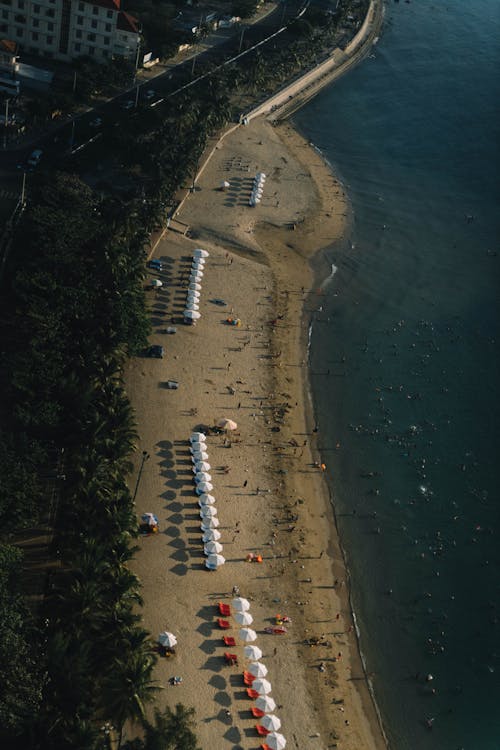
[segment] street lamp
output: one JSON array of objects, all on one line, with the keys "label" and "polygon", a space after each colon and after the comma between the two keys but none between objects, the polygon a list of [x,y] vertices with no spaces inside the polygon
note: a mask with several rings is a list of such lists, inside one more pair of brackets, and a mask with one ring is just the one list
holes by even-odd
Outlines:
[{"label": "street lamp", "polygon": [[145,462],[150,458],[150,454],[146,451],[142,451],[142,458],[140,468],[138,474],[132,501],[134,504],[136,498],[141,478]]}]

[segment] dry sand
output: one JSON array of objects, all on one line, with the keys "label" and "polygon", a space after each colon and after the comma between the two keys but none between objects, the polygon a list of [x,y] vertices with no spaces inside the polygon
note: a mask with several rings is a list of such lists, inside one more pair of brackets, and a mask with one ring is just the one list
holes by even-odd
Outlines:
[{"label": "dry sand", "polygon": [[[346,592],[346,577],[325,482],[317,462],[308,396],[305,346],[308,318],[302,308],[321,301],[308,293],[314,283],[309,258],[342,234],[346,211],[344,192],[317,153],[287,124],[275,129],[260,119],[228,135],[217,148],[198,181],[199,189],[184,202],[178,217],[191,227],[191,239],[168,231],[155,248],[155,257],[164,258],[168,270],[161,275],[166,285],[150,299],[155,332],[151,341],[165,345],[164,360],[137,359],[130,364],[127,376],[128,393],[136,410],[140,440],[135,469],[139,469],[142,451],[148,452],[136,496],[137,513],[152,511],[160,517],[160,535],[140,539],[141,548],[132,566],[143,582],[144,624],[155,635],[167,628],[179,638],[176,656],[160,659],[155,676],[164,687],[159,704],[180,702],[196,710],[196,730],[201,748],[254,749],[264,740],[258,737],[241,676],[246,662],[236,623],[229,617],[237,646],[227,650],[217,623],[219,601],[231,602],[233,585],[249,599],[260,646],[288,748],[339,748],[357,750],[385,747],[359,659]],[[237,432],[225,437],[209,436],[207,446],[226,564],[215,572],[205,571],[198,505],[193,486],[188,436],[199,423],[211,425],[226,415],[239,423]],[[201,319],[195,327],[179,326],[175,336],[158,332],[183,312],[190,255],[196,246],[209,250],[200,302]],[[252,178],[259,169],[268,174],[261,205],[248,207]],[[264,633],[278,612],[292,618],[286,636]],[[226,666],[223,655],[228,650],[238,655],[239,666]],[[245,562],[248,552],[261,552],[263,564]],[[241,318],[241,328],[224,324],[230,315]],[[323,645],[306,646],[305,639],[323,636]],[[179,381],[178,391],[163,387],[168,378]],[[182,684],[173,688],[167,682],[174,675],[182,676]],[[232,183],[226,193],[218,189],[222,178]],[[210,302],[215,296],[228,302],[224,309]]]}]

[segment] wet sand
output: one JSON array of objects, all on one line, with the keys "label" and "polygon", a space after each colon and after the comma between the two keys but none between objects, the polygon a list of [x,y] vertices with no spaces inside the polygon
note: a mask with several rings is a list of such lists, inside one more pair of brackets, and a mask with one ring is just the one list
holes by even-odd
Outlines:
[{"label": "wet sand", "polygon": [[[347,209],[343,189],[319,156],[288,124],[274,128],[260,118],[228,135],[219,145],[198,180],[198,190],[185,199],[177,218],[190,226],[190,238],[168,230],[153,252],[165,261],[162,290],[150,293],[154,331],[151,342],[165,345],[164,360],[136,359],[128,365],[127,388],[136,412],[140,438],[133,481],[138,515],[150,510],[160,517],[160,534],[142,538],[133,567],[143,583],[144,624],[155,635],[167,628],[179,638],[175,656],[160,659],[155,676],[164,687],[158,703],[194,705],[200,748],[258,748],[263,739],[258,736],[241,675],[247,662],[234,617],[228,617],[237,646],[225,648],[217,622],[219,601],[230,603],[235,585],[251,603],[250,610],[270,682],[287,747],[343,748],[351,750],[385,747],[360,663],[347,596],[346,576],[315,438],[307,381],[306,340],[311,311],[321,304],[310,263],[314,254],[342,235]],[[225,416],[238,422],[237,432],[206,439],[226,564],[215,572],[205,571],[199,514],[187,438],[197,424],[212,425]],[[201,320],[193,327],[178,325],[176,335],[159,333],[181,315],[186,294],[190,255],[197,246],[208,250],[200,301]],[[267,174],[262,201],[255,209],[248,206],[252,180],[258,170]],[[292,619],[285,635],[266,634],[278,613]],[[236,653],[239,666],[226,666],[223,652]],[[262,564],[245,562],[248,553],[261,553]],[[169,378],[180,382],[177,391],[164,388]],[[239,317],[240,327],[226,325],[227,317]],[[183,678],[176,688],[167,683],[175,674]],[[209,301],[221,297],[227,304],[223,308]],[[231,183],[226,191],[219,190],[222,179]]]}]

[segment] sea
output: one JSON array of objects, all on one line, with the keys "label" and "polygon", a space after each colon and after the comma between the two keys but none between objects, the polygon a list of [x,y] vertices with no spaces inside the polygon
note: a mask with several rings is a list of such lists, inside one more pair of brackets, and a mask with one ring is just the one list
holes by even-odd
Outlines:
[{"label": "sea", "polygon": [[345,186],[352,209],[347,237],[324,253],[326,268],[311,304],[310,372],[320,448],[326,465],[342,544],[349,569],[361,647],[390,746],[395,750],[500,750],[500,190],[500,0],[403,0],[386,4],[384,28],[374,49],[354,70],[326,89],[294,117],[294,124],[321,151]]}]

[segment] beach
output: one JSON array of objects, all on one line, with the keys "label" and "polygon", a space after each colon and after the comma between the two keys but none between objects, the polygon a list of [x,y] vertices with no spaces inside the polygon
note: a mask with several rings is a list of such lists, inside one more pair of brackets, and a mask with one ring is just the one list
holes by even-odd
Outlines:
[{"label": "beach", "polygon": [[[316,447],[317,433],[309,395],[307,368],[307,339],[310,317],[321,305],[321,289],[310,262],[320,251],[343,235],[349,210],[344,190],[318,153],[287,123],[275,128],[262,118],[237,128],[220,141],[175,218],[190,228],[186,236],[169,229],[154,245],[154,257],[163,260],[165,270],[150,274],[164,283],[157,291],[148,291],[153,325],[151,343],[165,346],[164,359],[132,359],[126,371],[127,390],[136,414],[139,441],[131,484],[138,516],[148,511],[158,515],[161,533],[139,538],[139,550],[131,566],[142,582],[144,626],[156,637],[163,630],[171,631],[178,639],[175,656],[159,658],[155,676],[164,689],[157,704],[194,706],[199,747],[258,748],[264,739],[258,736],[241,673],[248,665],[232,612],[227,632],[218,627],[218,602],[231,603],[235,587],[248,600],[260,650],[288,747],[362,749],[385,747],[359,654],[348,598],[348,584],[324,473],[327,468]],[[238,423],[236,431],[207,437],[207,450],[226,563],[214,573],[205,570],[198,501],[195,494],[188,437],[199,424],[210,426],[227,417]],[[197,247],[208,250],[200,299],[200,319],[194,327],[176,324],[182,318],[192,254]],[[260,205],[247,205],[256,172],[267,174]],[[276,615],[287,617],[286,634],[268,634],[264,630],[276,624]],[[234,637],[237,645],[228,649],[221,640],[224,634]],[[226,651],[236,654],[239,665],[225,664]],[[246,562],[248,554],[261,554],[262,563]],[[160,332],[173,323],[178,327],[174,336]],[[179,382],[176,391],[165,387],[168,379]],[[178,686],[168,684],[173,676],[183,677]],[[228,319],[239,319],[239,326],[228,325]]]}]

